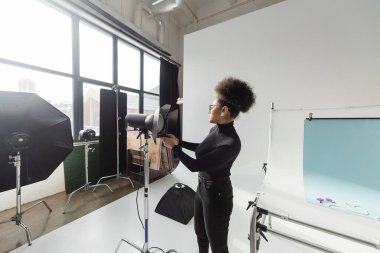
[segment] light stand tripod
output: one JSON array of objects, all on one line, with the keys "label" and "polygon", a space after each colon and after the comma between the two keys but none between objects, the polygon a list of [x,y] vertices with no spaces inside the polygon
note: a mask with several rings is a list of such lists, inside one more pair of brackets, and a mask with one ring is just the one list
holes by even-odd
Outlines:
[{"label": "light stand tripod", "polygon": [[28,243],[30,246],[32,244],[31,241],[30,231],[26,225],[22,223],[22,215],[31,209],[40,204],[43,203],[49,211],[50,212],[52,212],[52,210],[47,204],[45,201],[40,201],[28,208],[22,212],[21,211],[21,186],[20,181],[21,175],[20,170],[21,172],[21,159],[20,150],[17,150],[17,155],[8,157],[11,160],[15,160],[10,162],[10,164],[13,164],[16,168],[16,215],[7,220],[3,221],[0,222],[0,224],[1,224],[9,222],[14,222],[23,229],[25,230]]},{"label": "light stand tripod", "polygon": [[86,139],[85,144],[85,181],[86,179],[85,185],[82,186],[76,190],[70,193],[69,197],[66,203],[65,207],[63,211],[63,214],[65,214],[65,212],[69,204],[72,197],[76,192],[81,191],[86,191],[90,189],[88,188],[94,188],[94,191],[97,186],[103,186],[107,187],[110,191],[111,192],[113,192],[110,187],[106,184],[100,184],[98,183],[94,185],[90,185],[91,183],[88,179],[88,154],[90,151],[93,152],[95,148],[89,148],[89,144],[90,144]]},{"label": "light stand tripod", "polygon": [[[115,91],[116,95],[116,141],[117,159],[117,163],[116,174],[108,176],[105,176],[99,179],[97,183],[98,184],[104,179],[116,177],[117,180],[122,179],[124,179],[129,180],[133,188],[135,188],[133,183],[130,177],[122,177],[120,172],[119,151],[119,137],[121,133],[120,134],[119,127],[119,120],[121,119],[119,115],[119,111],[118,106],[119,102],[118,93],[119,95],[118,85],[115,85],[111,88]],[[94,189],[93,192],[95,189],[94,187]]]},{"label": "light stand tripod", "polygon": [[145,142],[144,146],[143,147],[144,169],[144,207],[145,227],[144,225],[145,231],[145,240],[144,244],[142,248],[130,241],[126,239],[121,239],[115,251],[115,253],[117,253],[123,241],[127,243],[131,246],[138,250],[142,253],[149,253],[148,240],[148,231],[149,206],[149,195],[148,197],[149,189],[149,156],[148,143],[147,141],[149,137],[148,132],[148,130],[141,130],[138,137],[142,134],[144,134]]}]

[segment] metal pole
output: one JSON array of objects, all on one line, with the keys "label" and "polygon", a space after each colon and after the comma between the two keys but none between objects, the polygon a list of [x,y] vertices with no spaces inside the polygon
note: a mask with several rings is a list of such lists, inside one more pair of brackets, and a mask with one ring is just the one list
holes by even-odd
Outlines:
[{"label": "metal pole", "polygon": [[87,142],[85,145],[85,181],[87,186],[89,182],[88,175],[88,155],[89,149],[88,145],[89,146]]},{"label": "metal pole", "polygon": [[14,158],[14,164],[16,168],[16,214],[12,219],[15,221],[16,225],[17,225],[24,229],[27,239],[29,245],[31,245],[31,239],[30,232],[27,226],[22,223],[21,204],[21,184],[20,179],[21,181],[21,158],[20,151],[17,151],[17,155]]},{"label": "metal pole", "polygon": [[[258,210],[261,209],[255,206],[252,213],[250,231],[251,248],[250,251],[252,253],[258,252],[259,236],[260,236],[257,232],[260,230],[264,232],[268,232],[310,247],[321,250],[325,252],[335,253],[340,251],[334,250],[321,245],[298,238],[283,232],[277,231],[272,228],[271,216],[278,218],[282,220],[289,221],[294,223],[300,225],[323,232],[358,243],[375,248],[375,249],[379,249],[377,244],[373,243],[347,235],[330,230],[303,222],[285,217],[285,216],[270,212],[264,209]],[[257,214],[261,212],[266,213],[269,218],[269,222],[268,227],[264,225],[266,215],[263,215],[263,221],[259,221]]]},{"label": "metal pole", "polygon": [[309,228],[313,229],[330,234],[331,235],[336,236],[353,241],[358,243],[378,249],[376,243],[369,242],[364,240],[360,239],[344,234],[336,232],[331,230],[316,226],[300,221],[286,217],[280,215],[275,213],[269,212],[268,213],[269,216],[273,216],[280,219],[285,220],[292,222],[296,224],[302,225]]},{"label": "metal pole", "polygon": [[[21,211],[21,186],[20,182],[21,178],[20,176],[21,160],[20,152],[18,151],[16,156],[14,158],[15,162],[14,163],[16,167],[16,195],[17,193],[16,200],[16,215],[20,215]],[[19,225],[20,223],[19,219],[18,221],[17,219],[16,224]]]},{"label": "metal pole", "polygon": [[117,253],[122,243],[125,242],[136,249],[141,253],[149,253],[149,246],[148,242],[149,238],[149,221],[148,223],[149,215],[149,152],[148,143],[147,139],[149,138],[147,132],[144,132],[145,139],[145,143],[143,147],[140,147],[140,149],[143,149],[144,165],[144,207],[145,229],[145,240],[144,244],[142,248],[130,241],[126,239],[122,239],[120,240],[118,245],[114,252],[115,253]]},{"label": "metal pole", "polygon": [[149,193],[149,154],[147,138],[145,139],[144,152],[144,197],[145,217],[145,243],[143,248],[145,252],[148,252],[149,247],[148,246],[148,239],[149,233],[148,235],[149,229],[148,223],[149,215],[149,197],[148,199]]},{"label": "metal pole", "polygon": [[267,230],[268,232],[273,234],[287,239],[301,244],[315,249],[320,250],[324,252],[333,253],[341,253],[341,252],[336,250],[330,249],[324,246],[317,244],[309,242],[300,238],[294,237],[278,231],[273,230],[268,228]]},{"label": "metal pole", "polygon": [[9,158],[14,160],[15,161],[9,163],[13,164],[16,168],[16,214],[12,217],[6,220],[2,221],[0,221],[0,225],[1,224],[9,222],[14,222],[25,231],[28,243],[30,245],[32,244],[31,241],[30,231],[26,225],[22,223],[22,215],[39,204],[43,203],[48,209],[51,213],[52,211],[50,207],[49,207],[45,201],[40,201],[27,209],[25,211],[21,212],[21,158],[20,151],[17,151],[17,155],[15,156],[10,156]]},{"label": "metal pole", "polygon": [[258,245],[259,236],[256,229],[257,218],[257,214],[258,215],[256,206],[254,206],[252,212],[251,220],[250,225],[250,233],[249,237],[250,243],[250,253],[256,253],[258,249]]},{"label": "metal pole", "polygon": [[118,107],[119,101],[118,103],[119,92],[118,87],[119,86],[115,85],[116,99],[116,143],[117,165],[117,178],[118,180],[120,176],[119,159],[119,120],[120,120]]},{"label": "metal pole", "polygon": [[272,101],[271,106],[269,117],[269,129],[268,140],[267,157],[267,163],[269,163],[270,156],[270,152],[272,137],[272,121],[274,108],[274,104]]}]

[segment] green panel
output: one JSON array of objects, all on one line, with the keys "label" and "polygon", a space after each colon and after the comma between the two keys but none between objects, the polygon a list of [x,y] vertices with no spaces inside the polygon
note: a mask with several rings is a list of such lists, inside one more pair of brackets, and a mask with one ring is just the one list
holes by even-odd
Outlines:
[{"label": "green panel", "polygon": [[89,155],[89,166],[88,170],[89,176],[89,180],[92,184],[96,184],[97,182],[100,178],[100,158],[99,151],[100,153],[99,143],[89,145],[89,147],[93,149],[93,150],[89,152],[88,157]]},{"label": "green panel", "polygon": [[[68,194],[77,189],[85,184],[85,147],[84,143],[76,143],[74,149],[68,157],[64,161],[64,167],[65,185],[66,193]],[[99,154],[99,143],[89,144],[88,161],[88,172],[89,182],[96,183],[100,177]]]}]

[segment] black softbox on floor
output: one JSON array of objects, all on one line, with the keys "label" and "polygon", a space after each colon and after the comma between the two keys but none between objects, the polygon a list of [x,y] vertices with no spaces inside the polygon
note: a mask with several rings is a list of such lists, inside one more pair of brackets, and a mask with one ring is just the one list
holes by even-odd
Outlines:
[{"label": "black softbox on floor", "polygon": [[155,212],[179,222],[183,224],[187,224],[191,220],[194,215],[194,201],[195,193],[193,189],[186,185],[180,183],[176,183],[169,189],[161,199],[156,207]]}]

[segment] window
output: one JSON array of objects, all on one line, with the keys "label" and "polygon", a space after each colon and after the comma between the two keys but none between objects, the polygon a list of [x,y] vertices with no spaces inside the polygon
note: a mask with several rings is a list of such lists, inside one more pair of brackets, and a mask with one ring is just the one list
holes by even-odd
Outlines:
[{"label": "window", "polygon": [[0,42],[0,58],[2,58],[68,73],[72,73],[72,45],[71,22],[71,17],[54,8],[35,0],[24,1],[20,0],[14,0],[10,1],[1,1],[0,30],[1,37]]},{"label": "window", "polygon": [[81,76],[106,82],[112,83],[113,54],[112,45],[112,39],[111,35],[105,33],[98,29],[92,27],[86,23],[80,22],[79,28],[80,46],[80,74]]},{"label": "window", "polygon": [[148,94],[144,94],[144,114],[153,114],[158,107],[159,109],[159,96],[152,95]]},{"label": "window", "polygon": [[160,62],[158,59],[146,54],[144,54],[144,91],[159,94],[160,76]]},{"label": "window", "polygon": [[28,92],[35,93],[47,101],[69,117],[72,123],[73,113],[72,88],[72,79],[70,78],[41,72],[23,68],[6,65],[0,63],[0,85],[0,90],[6,91],[23,92]]},{"label": "window", "polygon": [[118,81],[120,86],[123,86],[136,89],[140,89],[140,50],[137,49],[119,40],[118,43]]},{"label": "window", "polygon": [[[59,3],[52,4],[48,1],[32,0],[12,0],[1,3],[0,26],[0,91],[19,91],[34,92],[46,100],[69,117],[72,125],[74,139],[77,139],[78,132],[83,129],[92,129],[99,133],[100,88],[110,89],[115,83],[114,74],[117,74],[117,82],[121,91],[127,94],[127,113],[153,113],[159,106],[160,63],[159,59],[140,48],[123,40],[106,28],[106,24],[100,28],[75,13],[59,9]],[[117,69],[114,69],[114,59],[117,59]],[[80,64],[73,64],[78,57]],[[73,117],[74,114],[83,116],[83,118]],[[118,48],[113,48],[116,39]],[[82,106],[72,107],[78,104],[83,105],[83,112]],[[79,101],[72,101],[75,97]],[[144,103],[144,108],[139,107]]]},{"label": "window", "polygon": [[126,93],[127,95],[127,114],[130,113],[139,113],[139,95],[138,93],[130,92],[123,92],[122,90],[122,93]]},{"label": "window", "polygon": [[99,136],[100,118],[100,89],[110,89],[107,87],[105,87],[88,83],[84,83],[83,86],[83,119],[84,125],[83,129],[91,129],[95,131],[97,136],[98,134]]}]

